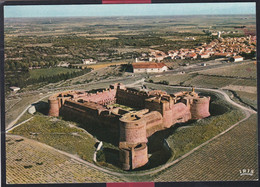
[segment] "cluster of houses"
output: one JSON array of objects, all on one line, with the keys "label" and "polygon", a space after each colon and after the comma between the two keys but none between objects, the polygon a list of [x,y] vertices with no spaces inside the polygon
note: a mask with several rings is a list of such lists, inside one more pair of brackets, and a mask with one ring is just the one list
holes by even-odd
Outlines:
[{"label": "cluster of houses", "polygon": [[163,72],[168,70],[167,66],[161,61],[168,59],[196,59],[198,58],[203,59],[207,59],[213,56],[216,58],[227,58],[231,61],[236,62],[243,61],[243,57],[238,54],[243,53],[241,52],[247,53],[251,53],[252,51],[256,51],[256,36],[252,36],[250,35],[246,37],[223,38],[219,35],[218,39],[216,39],[207,44],[205,43],[198,47],[194,49],[186,49],[182,48],[178,50],[171,50],[166,53],[158,50],[151,50],[149,56],[149,62],[139,61],[136,58],[136,62],[132,64],[134,73],[142,73],[147,72],[145,73],[156,72]]},{"label": "cluster of houses", "polygon": [[235,61],[240,61],[244,58],[238,55],[243,52],[247,53],[251,53],[252,51],[256,51],[256,36],[251,36],[251,35],[246,37],[222,38],[221,37],[212,41],[209,44],[205,43],[198,47],[194,49],[186,49],[182,48],[178,50],[170,50],[167,54],[161,51],[156,50],[152,50],[149,55],[149,61],[153,61],[160,62],[165,59],[169,58],[170,59],[195,59],[199,58],[204,59],[211,58],[209,57],[214,56],[218,58],[227,58],[225,57],[231,58]]}]

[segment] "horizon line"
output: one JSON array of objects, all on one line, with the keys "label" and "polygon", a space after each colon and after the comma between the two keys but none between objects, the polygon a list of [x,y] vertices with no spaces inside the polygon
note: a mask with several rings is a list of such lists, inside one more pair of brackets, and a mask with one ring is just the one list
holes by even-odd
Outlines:
[{"label": "horizon line", "polygon": [[47,17],[49,16],[37,17],[32,16],[30,17],[4,17],[4,19],[25,18],[34,18],[32,19],[39,18],[92,18],[90,17],[101,18],[118,17],[169,17],[186,16],[240,16],[238,15],[245,16],[252,16],[256,17],[256,14],[242,14],[236,13],[238,14],[197,14],[175,15],[125,15],[119,16],[121,15],[102,16],[103,15],[99,16],[98,15],[94,16],[86,16],[88,15],[80,16],[57,16]]}]

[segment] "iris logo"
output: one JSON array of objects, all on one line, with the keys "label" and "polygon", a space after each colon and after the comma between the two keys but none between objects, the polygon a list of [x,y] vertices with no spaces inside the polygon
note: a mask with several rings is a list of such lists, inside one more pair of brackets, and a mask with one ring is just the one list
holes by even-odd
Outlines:
[{"label": "iris logo", "polygon": [[243,170],[239,170],[240,174],[240,176],[249,175],[247,176],[252,176],[254,174],[254,170],[252,169],[241,169]]}]

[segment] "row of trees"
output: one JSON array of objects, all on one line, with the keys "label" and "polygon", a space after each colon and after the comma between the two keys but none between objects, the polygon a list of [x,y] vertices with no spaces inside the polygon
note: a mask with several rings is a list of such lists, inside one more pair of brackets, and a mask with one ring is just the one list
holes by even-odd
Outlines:
[{"label": "row of trees", "polygon": [[92,70],[91,68],[87,68],[80,71],[77,71],[65,73],[63,73],[51,76],[41,76],[38,78],[34,78],[36,79],[29,78],[26,82],[28,85],[38,83],[44,82],[49,83],[53,83],[58,82],[60,81],[69,79],[80,76],[91,71]]},{"label": "row of trees", "polygon": [[40,67],[41,68],[45,68],[52,67],[57,65],[57,62],[52,61],[48,62],[40,61],[42,62],[19,62],[15,61],[13,62],[5,62],[5,70],[8,71],[17,71],[21,70],[26,71],[30,68]]}]

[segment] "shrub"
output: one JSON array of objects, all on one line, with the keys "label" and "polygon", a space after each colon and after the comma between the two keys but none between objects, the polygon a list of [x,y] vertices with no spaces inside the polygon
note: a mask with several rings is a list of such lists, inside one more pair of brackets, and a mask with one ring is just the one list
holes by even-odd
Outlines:
[{"label": "shrub", "polygon": [[159,82],[159,84],[168,85],[169,85],[169,81],[163,80]]},{"label": "shrub", "polygon": [[102,151],[98,151],[96,155],[96,160],[99,162],[105,162],[106,161],[104,152]]},{"label": "shrub", "polygon": [[25,165],[24,168],[29,169],[27,168],[32,168],[32,165]]}]

